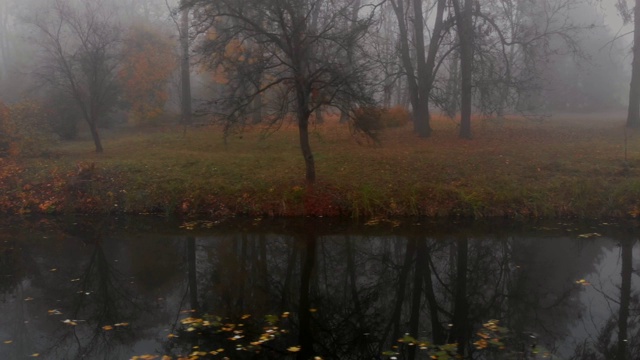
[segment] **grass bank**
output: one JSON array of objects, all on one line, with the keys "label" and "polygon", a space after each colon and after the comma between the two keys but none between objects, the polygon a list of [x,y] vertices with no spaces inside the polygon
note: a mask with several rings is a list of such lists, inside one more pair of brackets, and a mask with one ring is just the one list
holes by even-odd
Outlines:
[{"label": "grass bank", "polygon": [[295,126],[285,127],[267,137],[259,127],[229,138],[226,145],[217,127],[198,127],[189,130],[185,137],[179,127],[107,133],[104,140],[105,154],[94,154],[90,140],[58,144],[52,148],[48,158],[2,159],[0,210],[9,213],[57,213],[61,212],[102,213],[124,212],[129,213],[208,214],[215,216],[245,214],[253,216],[346,216],[362,218],[395,216],[466,217],[540,217],[553,218],[576,217],[634,217],[640,214],[640,134],[628,133],[626,162],[623,118],[592,117],[566,116],[537,121],[523,119],[474,121],[474,140],[458,140],[456,123],[446,119],[435,119],[433,138],[417,139],[409,127],[390,129],[381,134],[381,145],[375,146],[358,145],[346,127],[330,121],[312,130],[312,145],[316,158],[318,182],[311,190],[304,187],[304,165],[298,146]]}]

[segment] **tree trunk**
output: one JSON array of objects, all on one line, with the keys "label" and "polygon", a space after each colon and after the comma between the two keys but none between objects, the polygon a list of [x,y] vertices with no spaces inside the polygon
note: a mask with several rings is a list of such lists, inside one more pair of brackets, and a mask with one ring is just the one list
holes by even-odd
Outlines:
[{"label": "tree trunk", "polygon": [[98,153],[102,153],[104,152],[99,135],[96,124],[96,123],[95,119],[94,121],[88,121],[89,125],[91,134],[95,145],[95,152]]},{"label": "tree trunk", "polygon": [[465,0],[463,9],[461,9],[459,0],[454,0],[454,7],[458,30],[460,46],[461,100],[461,116],[459,138],[471,139],[471,124],[472,102],[472,75],[473,53],[473,19],[472,14],[473,4],[473,0]]},{"label": "tree trunk", "polygon": [[[192,109],[191,104],[191,89],[190,72],[189,41],[189,8],[183,7],[181,15],[180,30],[181,60],[181,112],[182,124],[186,126],[191,124],[192,119],[191,118]],[[184,6],[184,0],[183,0],[181,5]]]},{"label": "tree trunk", "polygon": [[305,162],[306,174],[306,181],[307,185],[313,185],[316,178],[314,157],[310,146],[308,129],[309,123],[309,113],[304,111],[298,114],[299,118],[298,124],[300,144],[303,157]]},{"label": "tree trunk", "polygon": [[635,0],[634,19],[634,41],[633,50],[632,73],[629,96],[627,127],[634,128],[640,128],[640,0]]}]

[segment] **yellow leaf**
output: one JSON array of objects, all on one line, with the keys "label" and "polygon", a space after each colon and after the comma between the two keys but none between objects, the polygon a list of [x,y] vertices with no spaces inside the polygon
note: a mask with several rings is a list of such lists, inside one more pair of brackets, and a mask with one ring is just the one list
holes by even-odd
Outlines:
[{"label": "yellow leaf", "polygon": [[30,357],[39,357],[40,354],[38,353],[33,353],[35,354],[31,354]]},{"label": "yellow leaf", "polygon": [[293,346],[286,349],[290,352],[299,352],[301,349],[301,347],[299,346]]},{"label": "yellow leaf", "polygon": [[102,327],[103,330],[108,331],[113,330],[113,326],[109,325],[106,325]]},{"label": "yellow leaf", "polygon": [[4,344],[9,344],[13,343],[13,340],[8,340],[4,341]]}]

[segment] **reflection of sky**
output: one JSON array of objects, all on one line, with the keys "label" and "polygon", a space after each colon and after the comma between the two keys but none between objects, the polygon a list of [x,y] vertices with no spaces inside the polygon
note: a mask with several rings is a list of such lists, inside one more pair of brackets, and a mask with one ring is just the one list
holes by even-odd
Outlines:
[{"label": "reflection of sky", "polygon": [[[573,350],[573,346],[584,341],[595,342],[602,327],[611,316],[617,316],[619,309],[621,274],[621,249],[616,240],[608,239],[602,241],[616,246],[610,246],[603,244],[602,254],[599,261],[595,266],[595,271],[584,278],[589,283],[580,294],[580,301],[585,307],[585,314],[571,327],[572,339],[568,339],[562,350],[566,355]],[[632,293],[640,288],[640,278],[636,275],[632,275]],[[633,249],[634,265],[640,258],[640,246],[636,245]],[[618,334],[616,329],[614,335]]]}]

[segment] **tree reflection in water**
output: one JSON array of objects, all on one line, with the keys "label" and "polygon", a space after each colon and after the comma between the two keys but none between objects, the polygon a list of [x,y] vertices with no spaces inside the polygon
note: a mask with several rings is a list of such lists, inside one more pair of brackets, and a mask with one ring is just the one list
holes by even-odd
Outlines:
[{"label": "tree reflection in water", "polygon": [[[5,233],[0,255],[0,310],[10,315],[0,325],[0,336],[13,341],[0,347],[0,358],[17,358],[37,353],[56,358],[96,357],[114,359],[146,354],[230,358],[365,359],[392,357],[403,359],[445,358],[458,355],[470,359],[536,359],[546,355],[574,359],[634,359],[640,357],[638,274],[634,269],[633,255],[638,231],[624,231],[622,226],[600,229],[605,237],[581,240],[573,226],[559,225],[554,229],[537,230],[521,226],[410,225],[395,227],[384,224],[372,227],[307,219],[266,224],[250,222],[194,227],[188,232],[175,225],[145,221],[70,224],[50,220],[38,231]],[[597,276],[607,266],[617,267],[617,279]],[[608,317],[595,316],[594,305],[605,300]],[[63,316],[47,315],[47,309],[63,312]],[[61,322],[66,319],[78,320],[76,327]],[[594,324],[587,333],[585,322]]]}]

